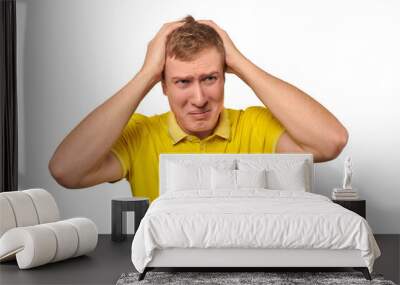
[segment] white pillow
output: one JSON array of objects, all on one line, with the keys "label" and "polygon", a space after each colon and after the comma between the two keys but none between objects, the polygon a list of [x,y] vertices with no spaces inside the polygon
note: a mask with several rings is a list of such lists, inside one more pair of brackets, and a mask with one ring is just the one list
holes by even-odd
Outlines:
[{"label": "white pillow", "polygon": [[211,190],[211,168],[222,169],[234,169],[236,164],[236,160],[214,160],[216,161],[208,160],[198,161],[184,160],[176,160],[172,161],[168,161],[166,165],[166,175],[167,173],[166,182],[166,191],[181,191],[193,189],[204,189]]},{"label": "white pillow", "polygon": [[252,171],[240,170],[219,169],[211,168],[211,189],[216,190],[221,189],[225,189],[238,190],[241,188],[267,188],[267,178],[265,169],[259,170],[250,170]]},{"label": "white pillow", "polygon": [[259,170],[236,170],[237,180],[237,187],[240,188],[267,188],[267,173],[266,169],[263,169]]},{"label": "white pillow", "polygon": [[303,164],[295,168],[281,169],[273,169],[268,171],[267,173],[268,189],[281,190],[305,191],[307,191],[307,186],[304,168],[306,166]]},{"label": "white pillow", "polygon": [[225,189],[236,190],[236,170],[226,169],[217,169],[213,167],[212,169],[211,167],[211,188],[212,190]]},{"label": "white pillow", "polygon": [[238,170],[256,170],[267,169],[267,189],[280,190],[307,191],[311,191],[310,183],[308,180],[309,170],[305,161],[296,161],[284,159],[238,159]]}]

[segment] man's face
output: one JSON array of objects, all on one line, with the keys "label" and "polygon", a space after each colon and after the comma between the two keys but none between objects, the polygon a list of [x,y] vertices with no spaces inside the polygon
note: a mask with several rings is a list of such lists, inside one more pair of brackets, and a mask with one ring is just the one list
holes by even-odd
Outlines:
[{"label": "man's face", "polygon": [[209,48],[199,53],[193,61],[181,61],[174,58],[167,57],[164,70],[165,78],[162,84],[164,94],[168,97],[170,107],[176,118],[179,125],[186,133],[197,136],[201,139],[206,137],[211,134],[218,122],[219,115],[223,109],[224,93],[224,75],[221,57],[216,48]]}]

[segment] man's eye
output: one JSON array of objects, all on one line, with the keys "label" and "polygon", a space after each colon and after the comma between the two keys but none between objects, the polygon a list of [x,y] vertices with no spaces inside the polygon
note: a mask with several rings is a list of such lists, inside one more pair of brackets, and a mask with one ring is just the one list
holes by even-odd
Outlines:
[{"label": "man's eye", "polygon": [[[208,82],[209,81],[212,81],[216,79],[216,77],[214,76],[210,76],[206,78]],[[209,80],[210,79],[212,80]]]},{"label": "man's eye", "polygon": [[187,83],[190,81],[186,80],[180,80],[176,81],[176,83]]}]

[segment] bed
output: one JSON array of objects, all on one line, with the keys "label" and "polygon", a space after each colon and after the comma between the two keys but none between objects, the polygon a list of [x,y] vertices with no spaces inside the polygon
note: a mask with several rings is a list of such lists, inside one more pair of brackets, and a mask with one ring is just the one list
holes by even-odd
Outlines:
[{"label": "bed", "polygon": [[160,196],[153,201],[136,231],[132,244],[131,256],[133,264],[140,274],[139,280],[143,279],[148,271],[155,268],[190,267],[233,267],[241,270],[245,268],[296,267],[350,267],[362,271],[366,279],[370,280],[374,262],[381,254],[370,227],[365,219],[333,202],[328,197],[314,193],[314,167],[312,154],[160,154],[159,173]]}]

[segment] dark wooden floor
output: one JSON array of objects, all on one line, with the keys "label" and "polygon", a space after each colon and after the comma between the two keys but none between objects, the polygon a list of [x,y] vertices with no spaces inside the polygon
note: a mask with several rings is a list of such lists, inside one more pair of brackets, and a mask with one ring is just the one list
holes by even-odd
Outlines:
[{"label": "dark wooden floor", "polygon": [[[109,235],[99,235],[99,241],[96,249],[87,255],[26,270],[19,270],[15,261],[0,264],[0,285],[13,284],[115,284],[121,274],[125,272],[135,271],[130,256],[132,236],[129,236],[127,240],[120,243],[112,242]],[[399,284],[400,274],[400,235],[377,235],[375,236],[383,255],[375,261],[374,272],[380,273],[384,274],[385,278],[393,281]]]}]

